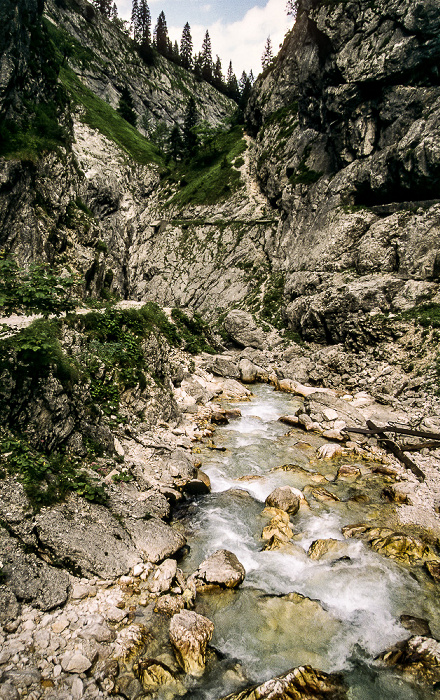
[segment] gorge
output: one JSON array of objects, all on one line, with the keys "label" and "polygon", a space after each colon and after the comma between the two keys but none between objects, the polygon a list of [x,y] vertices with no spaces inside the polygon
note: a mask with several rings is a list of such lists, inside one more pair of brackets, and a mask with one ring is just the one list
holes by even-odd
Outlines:
[{"label": "gorge", "polygon": [[[349,0],[298,0],[296,20],[277,56],[256,80],[242,115],[233,99],[157,52],[147,62],[129,36],[84,0],[2,0],[0,50],[0,298],[2,313],[0,348],[0,699],[65,700],[88,698],[277,698],[426,699],[438,693],[440,655],[437,595],[440,573],[439,329],[440,126],[440,11],[435,0],[381,0],[375,4]],[[173,159],[157,135],[184,123],[191,97],[197,107],[197,150]],[[368,421],[426,432],[432,444],[391,435],[423,475],[418,477],[391,453],[379,433],[361,434]],[[117,112],[124,89],[131,95],[137,128]],[[265,503],[280,486],[297,505]]]}]

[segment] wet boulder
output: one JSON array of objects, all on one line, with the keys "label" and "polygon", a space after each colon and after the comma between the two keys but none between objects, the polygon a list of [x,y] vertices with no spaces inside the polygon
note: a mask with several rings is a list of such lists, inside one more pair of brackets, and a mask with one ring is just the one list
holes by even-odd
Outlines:
[{"label": "wet boulder", "polygon": [[217,587],[222,588],[234,588],[241,584],[245,577],[245,569],[234,554],[227,550],[218,550],[206,560],[202,562],[195,573],[189,578],[189,582],[194,582],[197,590],[202,591]]},{"label": "wet boulder", "polygon": [[403,672],[414,676],[417,680],[431,684],[438,684],[440,681],[440,643],[431,637],[419,636],[414,636],[404,641],[398,643],[389,649],[380,654],[377,658],[385,663],[386,665],[395,667]]},{"label": "wet boulder", "polygon": [[335,561],[347,556],[347,543],[343,541],[330,538],[326,539],[316,539],[310,545],[307,553],[310,559],[314,560]]},{"label": "wet boulder", "polygon": [[347,698],[346,687],[340,674],[329,674],[316,670],[309,666],[301,666],[275,678],[269,680],[259,685],[250,687],[237,693],[233,693],[220,699],[221,700],[343,700]]},{"label": "wet boulder", "polygon": [[163,686],[175,691],[174,695],[184,695],[184,689],[182,685],[175,677],[171,668],[161,661],[156,659],[143,659],[137,664],[135,664],[133,669],[136,675],[143,687],[143,689],[149,693],[153,693]]},{"label": "wet boulder", "polygon": [[361,469],[354,465],[342,465],[337,472],[337,479],[341,480],[358,479],[361,475]]},{"label": "wet boulder", "polygon": [[333,459],[339,457],[343,454],[343,450],[341,445],[333,443],[327,443],[318,448],[317,453],[317,459]]},{"label": "wet boulder", "polygon": [[440,583],[440,561],[429,561],[425,562],[425,568],[430,576],[433,578],[436,583]]},{"label": "wet boulder", "polygon": [[416,536],[394,531],[389,528],[371,527],[364,524],[349,526],[345,526],[342,530],[344,537],[353,537],[367,541],[370,546],[377,552],[399,561],[410,564],[437,563],[438,559],[432,551],[429,545]]},{"label": "wet boulder", "polygon": [[283,486],[277,488],[269,494],[265,502],[266,506],[277,508],[293,515],[297,513],[300,507],[300,502],[301,500],[298,494],[289,486]]},{"label": "wet boulder", "polygon": [[290,519],[289,514],[285,511],[275,507],[268,506],[263,510],[262,515],[269,517],[270,521],[268,525],[264,527],[262,534],[262,539],[266,542],[262,551],[269,551],[286,547],[293,536],[293,531],[290,526]]},{"label": "wet boulder", "polygon": [[172,617],[170,625],[170,640],[175,653],[178,664],[183,668],[186,673],[198,677],[202,675],[205,667],[206,653],[207,644],[211,640],[214,628],[213,623],[207,618],[192,611],[184,610]]},{"label": "wet boulder", "polygon": [[432,636],[429,624],[429,622],[423,618],[414,617],[414,616],[406,614],[402,614],[399,619],[402,626],[416,636],[421,636],[430,637]]},{"label": "wet boulder", "polygon": [[202,470],[198,469],[195,478],[190,481],[185,487],[185,493],[191,496],[201,495],[205,495],[211,492],[211,483],[208,475],[203,472]]}]

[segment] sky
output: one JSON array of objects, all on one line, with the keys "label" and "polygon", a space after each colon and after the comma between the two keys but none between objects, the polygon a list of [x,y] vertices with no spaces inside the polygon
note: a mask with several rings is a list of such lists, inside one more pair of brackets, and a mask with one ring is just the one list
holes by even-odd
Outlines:
[{"label": "sky", "polygon": [[[213,60],[219,55],[222,62],[223,73],[226,74],[230,60],[238,80],[243,70],[247,73],[252,70],[255,78],[261,71],[261,57],[269,35],[275,55],[287,31],[293,24],[293,18],[286,15],[286,0],[148,0],[152,21],[152,31],[156,24],[157,17],[161,11],[165,12],[169,35],[172,41],[178,40],[179,47],[183,27],[187,21],[190,25],[195,54],[200,51],[206,30],[208,30],[211,39]],[[116,0],[120,17],[130,20],[131,10],[131,0]]]}]

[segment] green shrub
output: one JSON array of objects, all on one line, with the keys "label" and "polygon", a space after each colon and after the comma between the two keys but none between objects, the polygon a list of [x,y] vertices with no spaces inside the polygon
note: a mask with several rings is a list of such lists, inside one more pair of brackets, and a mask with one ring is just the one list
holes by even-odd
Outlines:
[{"label": "green shrub", "polygon": [[0,256],[0,312],[9,316],[12,312],[23,311],[27,314],[40,313],[46,317],[51,314],[58,315],[64,312],[70,311],[75,308],[77,301],[72,296],[73,287],[79,282],[78,278],[72,275],[61,277],[51,265],[43,263],[34,263],[26,270],[20,268],[13,258],[7,256],[2,250]]},{"label": "green shrub", "polygon": [[192,354],[196,354],[202,352],[206,352],[214,355],[216,351],[212,346],[211,331],[209,325],[203,320],[201,316],[195,313],[192,318],[188,316],[180,309],[174,308],[171,313],[172,317],[179,329],[180,334],[184,342],[184,349]]},{"label": "green shrub", "polygon": [[71,385],[77,382],[79,378],[78,365],[64,353],[59,340],[61,332],[61,326],[59,322],[39,319],[16,333],[0,340],[0,372],[6,370],[15,380],[20,387],[26,379],[36,383],[40,379],[46,377],[52,369],[64,385]]},{"label": "green shrub", "polygon": [[29,446],[26,439],[5,428],[0,428],[0,463],[8,473],[17,475],[35,508],[51,504],[64,498],[68,491],[75,491],[88,500],[105,504],[106,498],[104,488],[98,483],[93,483],[80,469],[80,461],[59,453],[47,455]]}]

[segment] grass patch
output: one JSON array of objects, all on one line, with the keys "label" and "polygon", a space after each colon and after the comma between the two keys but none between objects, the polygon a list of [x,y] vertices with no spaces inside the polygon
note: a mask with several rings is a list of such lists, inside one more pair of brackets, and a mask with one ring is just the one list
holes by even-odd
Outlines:
[{"label": "grass patch", "polygon": [[440,304],[432,303],[427,303],[413,308],[406,311],[401,314],[401,318],[414,320],[414,322],[426,329],[429,328],[433,328],[437,329],[440,328]]},{"label": "grass patch", "polygon": [[193,204],[213,204],[225,200],[242,185],[239,172],[233,167],[233,163],[247,148],[243,135],[242,127],[236,126],[228,132],[220,132],[215,137],[215,144],[209,143],[206,149],[202,150],[192,159],[176,166],[168,177],[169,182],[180,183],[180,191],[172,197],[169,203],[183,206]]},{"label": "grass patch", "polygon": [[97,130],[112,141],[138,163],[147,165],[153,163],[163,165],[163,160],[156,148],[131,125],[124,119],[109,105],[94,94],[91,90],[84,86],[76,75],[71,69],[63,67],[60,72],[60,78],[74,104],[83,108],[81,120],[93,129]]}]

